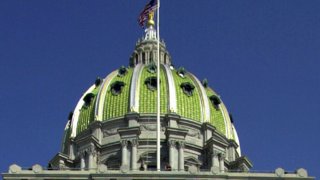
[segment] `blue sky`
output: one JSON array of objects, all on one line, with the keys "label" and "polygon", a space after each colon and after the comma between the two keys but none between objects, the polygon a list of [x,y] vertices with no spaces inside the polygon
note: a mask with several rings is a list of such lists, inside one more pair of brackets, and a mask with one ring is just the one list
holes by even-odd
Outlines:
[{"label": "blue sky", "polygon": [[[310,175],[320,177],[320,144],[319,137],[320,119],[320,60],[320,1],[312,0],[249,0],[244,1],[203,0],[199,1],[191,0],[177,1],[162,0],[161,5],[161,36],[165,41],[175,66],[182,66],[201,79],[208,78],[210,86],[218,92],[232,114],[240,137],[242,151],[254,164],[253,170],[264,171],[272,171],[279,166],[290,172],[302,167],[306,168]],[[113,70],[123,65],[127,65],[136,41],[143,35],[143,30],[137,25],[137,16],[147,1],[137,0],[96,1],[72,0],[68,1],[18,0],[1,0],[0,5],[0,127],[0,172],[7,171],[10,164],[14,163],[27,168],[37,163],[46,166],[48,161],[60,150],[62,135],[68,114],[75,106],[82,93],[94,82],[97,76],[104,77]]]}]

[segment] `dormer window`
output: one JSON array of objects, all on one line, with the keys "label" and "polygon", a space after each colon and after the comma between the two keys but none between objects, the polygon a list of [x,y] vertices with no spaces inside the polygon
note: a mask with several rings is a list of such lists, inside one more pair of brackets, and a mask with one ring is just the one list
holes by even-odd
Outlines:
[{"label": "dormer window", "polygon": [[97,77],[96,81],[95,79],[95,86],[97,87],[98,86],[102,83],[102,79],[100,77]]},{"label": "dormer window", "polygon": [[90,93],[86,94],[84,98],[83,97],[83,101],[86,103],[83,105],[88,106],[91,104],[91,103],[95,95],[93,93]]},{"label": "dormer window", "polygon": [[123,88],[125,85],[125,83],[120,81],[115,81],[117,82],[112,83],[110,88],[112,95],[118,95],[122,92]]},{"label": "dormer window", "polygon": [[155,77],[149,77],[145,80],[145,84],[149,90],[153,91],[157,89],[157,78]]},{"label": "dormer window", "polygon": [[153,74],[156,73],[157,69],[157,67],[154,62],[151,62],[148,66],[148,68],[147,66],[148,72],[149,72]]},{"label": "dormer window", "polygon": [[209,97],[210,100],[213,105],[216,109],[218,109],[220,104],[221,104],[221,102],[220,98],[215,95],[213,95]]},{"label": "dormer window", "polygon": [[68,116],[68,127],[70,128],[72,121],[73,115],[73,111],[71,111]]},{"label": "dormer window", "polygon": [[118,70],[118,76],[122,77],[126,75],[127,73],[127,68],[126,68],[123,66],[121,66]]},{"label": "dormer window", "polygon": [[208,87],[208,80],[207,79],[203,79],[202,81],[202,85],[206,88]]},{"label": "dormer window", "polygon": [[186,83],[182,83],[180,86],[185,94],[188,96],[192,96],[195,88],[194,85],[188,82],[184,82]]},{"label": "dormer window", "polygon": [[144,51],[142,54],[142,63],[145,64],[146,64],[146,55]]},{"label": "dormer window", "polygon": [[184,78],[185,76],[186,70],[182,67],[181,67],[177,70],[177,73],[180,77]]}]

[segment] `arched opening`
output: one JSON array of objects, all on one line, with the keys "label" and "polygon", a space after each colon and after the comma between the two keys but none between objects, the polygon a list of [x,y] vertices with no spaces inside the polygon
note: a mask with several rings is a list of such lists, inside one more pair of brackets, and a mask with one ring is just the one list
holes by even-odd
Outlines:
[{"label": "arched opening", "polygon": [[154,61],[153,52],[151,50],[149,53],[149,62],[153,62]]},{"label": "arched opening", "polygon": [[116,95],[115,96],[120,94],[121,93],[123,88],[125,85],[125,83],[120,81],[115,81],[117,82],[112,83],[110,88],[112,95]]},{"label": "arched opening", "polygon": [[117,153],[115,154],[114,154],[110,156],[109,157],[105,162],[104,164],[108,167],[109,170],[119,170],[121,165],[121,162],[120,155],[121,154]]},{"label": "arched opening", "polygon": [[144,51],[142,54],[142,63],[145,64],[146,64],[146,55]]},{"label": "arched opening", "polygon": [[157,170],[156,157],[156,152],[154,151],[150,151],[143,153],[140,157],[139,162],[140,164],[139,169],[142,171],[146,171],[146,170],[150,171],[154,171]]},{"label": "arched opening", "polygon": [[185,82],[180,85],[180,86],[185,94],[188,96],[192,96],[193,94],[194,89],[195,89],[194,85],[192,85],[192,84],[188,82]]},{"label": "arched opening", "polygon": [[138,54],[135,54],[135,64],[138,64]]},{"label": "arched opening", "polygon": [[157,78],[155,77],[148,77],[145,81],[145,83],[148,89],[152,91],[155,91],[157,88]]}]

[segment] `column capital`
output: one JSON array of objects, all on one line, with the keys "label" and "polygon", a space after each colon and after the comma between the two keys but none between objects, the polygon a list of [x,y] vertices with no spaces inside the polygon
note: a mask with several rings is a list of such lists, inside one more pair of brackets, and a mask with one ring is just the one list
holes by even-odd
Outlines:
[{"label": "column capital", "polygon": [[168,140],[168,146],[171,147],[176,147],[176,145],[177,141],[175,140]]},{"label": "column capital", "polygon": [[130,141],[133,147],[134,146],[138,146],[139,144],[139,143],[138,139],[131,139]]},{"label": "column capital", "polygon": [[122,147],[126,147],[128,145],[128,141],[126,140],[121,140],[120,142]]},{"label": "column capital", "polygon": [[179,148],[184,149],[185,145],[185,141],[180,141],[178,142]]},{"label": "column capital", "polygon": [[95,144],[91,144],[91,146],[86,150],[88,154],[90,154],[94,155],[96,153],[96,149],[94,145]]},{"label": "column capital", "polygon": [[213,156],[215,156],[219,157],[219,156],[221,153],[221,151],[216,150],[212,150],[211,152]]},{"label": "column capital", "polygon": [[225,153],[219,153],[218,156],[220,160],[225,160],[226,156]]}]

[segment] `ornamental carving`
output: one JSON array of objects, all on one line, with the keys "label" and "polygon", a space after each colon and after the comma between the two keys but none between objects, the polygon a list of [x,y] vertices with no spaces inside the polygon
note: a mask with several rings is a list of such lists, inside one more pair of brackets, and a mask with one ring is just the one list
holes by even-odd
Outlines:
[{"label": "ornamental carving", "polygon": [[128,145],[128,141],[126,140],[121,140],[121,145],[122,147],[126,147]]},{"label": "ornamental carving", "polygon": [[118,133],[116,128],[112,129],[106,130],[103,130],[103,137],[105,137],[117,134]]},{"label": "ornamental carving", "polygon": [[224,153],[219,153],[219,159],[221,160],[225,160],[226,157]]},{"label": "ornamental carving", "polygon": [[[155,124],[144,124],[140,126],[140,130],[143,131],[156,131],[157,129],[157,125]],[[161,131],[165,131],[165,127],[163,126],[161,126]]]},{"label": "ornamental carving", "polygon": [[193,137],[200,139],[201,138],[201,134],[200,131],[186,126],[180,126],[180,128],[187,129],[188,131],[187,135]]},{"label": "ornamental carving", "polygon": [[175,148],[177,143],[177,141],[173,140],[169,140],[168,142],[168,146],[171,147]]},{"label": "ornamental carving", "polygon": [[185,147],[185,141],[180,141],[178,142],[179,148],[184,149]]},{"label": "ornamental carving", "polygon": [[140,128],[142,131],[156,131],[157,130],[157,126],[153,124],[147,125],[149,124],[143,124],[145,125],[141,125]]},{"label": "ornamental carving", "polygon": [[130,141],[133,147],[134,146],[138,146],[139,144],[139,143],[138,139],[134,139],[130,140]]},{"label": "ornamental carving", "polygon": [[200,131],[199,130],[195,130],[189,129],[187,135],[193,137],[200,139]]}]

